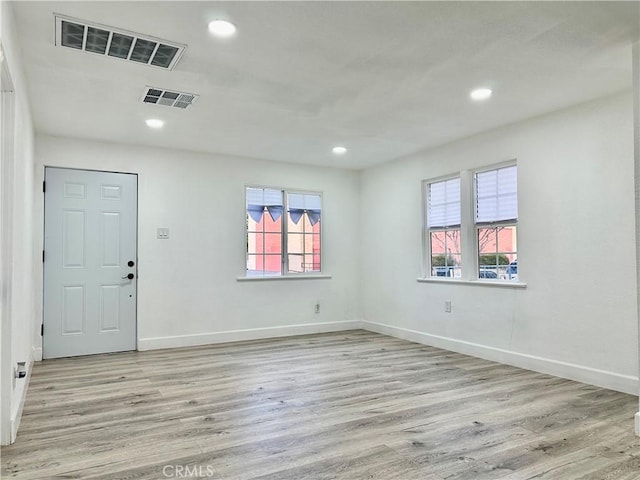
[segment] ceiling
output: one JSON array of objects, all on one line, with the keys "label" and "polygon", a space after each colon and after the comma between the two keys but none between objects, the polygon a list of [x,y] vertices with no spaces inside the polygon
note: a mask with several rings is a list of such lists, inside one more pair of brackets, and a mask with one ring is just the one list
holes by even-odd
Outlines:
[{"label": "ceiling", "polygon": [[[591,99],[631,88],[631,41],[638,38],[638,2],[170,2],[84,2],[26,1],[13,4],[36,131],[47,134],[217,153],[297,163],[359,169],[398,158],[434,146]],[[172,72],[54,45],[54,12],[183,44],[189,47]],[[195,104],[185,110],[141,103],[140,98],[146,85],[201,95]],[[209,35],[207,23],[217,18],[230,19],[239,29],[234,37],[223,40]],[[493,98],[481,103],[469,100],[469,91],[482,85],[493,89]],[[167,122],[161,130],[149,130],[143,120],[154,117]],[[344,145],[349,151],[340,157],[330,153],[334,145]]]}]

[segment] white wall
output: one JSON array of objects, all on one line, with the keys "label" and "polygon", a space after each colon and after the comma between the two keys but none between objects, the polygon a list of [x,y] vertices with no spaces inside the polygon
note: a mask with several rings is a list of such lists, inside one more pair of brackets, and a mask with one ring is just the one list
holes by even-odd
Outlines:
[{"label": "white wall", "polygon": [[[357,327],[357,254],[358,172],[177,151],[38,136],[36,140],[37,173],[42,178],[44,165],[137,173],[139,177],[139,218],[138,345],[140,349],[156,348],[352,328]],[[323,218],[323,266],[330,279],[248,281],[240,282],[235,279],[245,273],[245,221],[244,188],[246,184],[324,191]],[[170,240],[156,240],[157,227],[169,227]],[[36,224],[42,225],[42,194],[36,206]],[[319,301],[321,305],[320,314],[314,314],[313,307]],[[38,308],[41,313],[42,296],[38,295]],[[35,237],[43,238],[41,229]]]},{"label": "white wall", "polygon": [[[369,329],[636,394],[638,370],[633,192],[632,96],[620,94],[463,140],[408,158],[360,172],[354,172],[193,153],[40,136],[36,138],[37,176],[43,176],[43,165],[135,172],[139,174],[139,348],[146,349],[355,327],[361,317]],[[469,285],[418,283],[415,279],[422,275],[421,228],[421,180],[469,169],[517,158],[519,167],[519,268],[526,290]],[[256,282],[237,282],[244,266],[244,216],[243,185],[260,184],[324,191],[325,269],[333,279]],[[156,227],[170,227],[172,239],[164,241],[155,238]],[[36,225],[42,225],[42,203],[36,202]],[[453,312],[444,313],[444,300],[452,300]],[[322,303],[321,314],[313,315],[315,301]],[[42,300],[38,295],[38,319]]]},{"label": "white wall", "polygon": [[[361,314],[367,328],[450,349],[637,394],[638,382],[634,213],[633,104],[630,92],[595,101],[457,142],[424,153],[363,171],[361,182],[361,217],[363,233],[360,279]],[[422,276],[421,227],[421,181],[466,169],[472,169],[518,158],[519,192],[518,262],[520,279],[528,284],[526,290],[468,285],[417,283],[416,278]],[[452,300],[452,313],[444,313],[444,300]]]},{"label": "white wall", "polygon": [[[2,443],[14,438],[17,430],[29,378],[13,380],[13,369],[18,361],[28,362],[27,368],[30,373],[34,355],[32,339],[37,328],[34,318],[34,282],[33,201],[33,182],[34,172],[33,149],[33,130],[19,48],[15,31],[13,14],[9,3],[1,2],[0,36],[7,67],[14,87],[13,100],[14,110],[13,141],[12,154],[2,160],[13,164],[7,169],[12,178],[3,178],[1,184],[5,188],[13,188],[12,198],[4,204],[9,210],[10,223],[4,226],[11,229],[10,246],[7,258],[12,273],[6,285],[2,285],[3,296],[2,301],[11,306],[6,317],[1,318],[3,335],[2,346],[5,353],[2,357],[2,389],[9,388],[11,393],[7,396],[9,405],[2,409],[3,421]],[[7,124],[2,128],[11,128]],[[9,420],[4,416],[9,413]]]},{"label": "white wall", "polygon": [[[635,192],[635,227],[636,239],[640,239],[640,40],[635,42],[632,48],[632,65],[633,69],[632,80],[633,86],[634,122],[633,126],[634,136],[634,162]],[[640,287],[640,242],[636,241],[636,277],[637,287]],[[640,410],[635,414],[635,431],[636,435],[640,436]],[[640,315],[640,303],[637,306],[637,314]],[[640,339],[639,337],[638,348],[640,351]]]}]

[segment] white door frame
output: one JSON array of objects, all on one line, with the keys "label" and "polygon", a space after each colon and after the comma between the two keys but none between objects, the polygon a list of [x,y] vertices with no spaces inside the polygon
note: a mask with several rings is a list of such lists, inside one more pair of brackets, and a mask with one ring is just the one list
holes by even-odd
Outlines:
[{"label": "white door frame", "polygon": [[[138,255],[139,222],[138,218],[139,208],[139,177],[137,172],[125,172],[110,170],[101,170],[86,168],[68,167],[57,165],[43,165],[42,170],[42,178],[46,180],[46,169],[51,168],[74,171],[78,171],[102,173],[112,173],[130,175],[134,175],[136,179],[136,207],[135,211],[136,225],[135,261],[136,265],[136,289],[135,302],[134,349],[138,351],[138,297],[137,293],[138,289],[139,266]],[[46,230],[45,222],[46,214],[46,196],[43,200],[42,231],[42,240],[43,250],[46,256],[46,251],[44,250]],[[41,325],[44,325],[45,312],[44,297],[45,282],[44,261],[42,264],[42,290],[43,296]],[[42,350],[44,353],[44,339],[42,339]]]},{"label": "white door frame", "polygon": [[14,427],[11,420],[12,402],[14,386],[14,374],[12,362],[12,317],[13,311],[11,301],[12,294],[13,258],[12,238],[13,226],[13,194],[15,154],[14,147],[15,137],[15,95],[13,83],[0,42],[0,192],[0,345],[1,349],[0,364],[0,444],[5,445],[12,443],[15,439]]}]

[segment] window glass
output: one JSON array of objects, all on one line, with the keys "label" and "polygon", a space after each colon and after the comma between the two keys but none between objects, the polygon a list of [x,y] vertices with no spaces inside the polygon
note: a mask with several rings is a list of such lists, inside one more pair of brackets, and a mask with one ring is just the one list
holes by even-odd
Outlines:
[{"label": "window glass", "polygon": [[517,280],[517,226],[506,226],[486,227],[478,228],[479,273],[479,278],[513,280]]}]

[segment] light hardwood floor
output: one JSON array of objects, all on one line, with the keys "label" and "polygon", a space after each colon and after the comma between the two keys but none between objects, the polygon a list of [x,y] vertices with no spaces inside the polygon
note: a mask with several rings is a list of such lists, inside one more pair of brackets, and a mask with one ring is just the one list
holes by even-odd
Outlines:
[{"label": "light hardwood floor", "polygon": [[489,479],[640,480],[640,441],[633,433],[633,416],[638,406],[636,397],[367,332],[355,331],[150,352],[133,352],[45,361],[35,365],[16,445],[2,449],[3,478],[147,479],[184,478],[303,480],[319,479],[478,480]]}]

